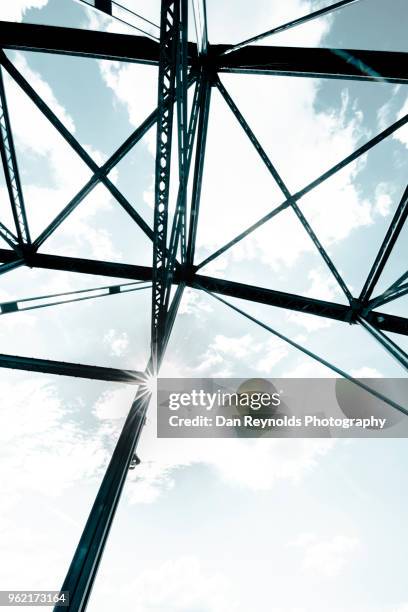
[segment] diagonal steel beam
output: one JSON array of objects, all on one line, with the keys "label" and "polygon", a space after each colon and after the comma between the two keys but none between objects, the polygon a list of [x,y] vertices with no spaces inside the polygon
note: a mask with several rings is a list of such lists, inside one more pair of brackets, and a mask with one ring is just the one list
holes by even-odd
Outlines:
[{"label": "diagonal steel beam", "polygon": [[[61,589],[69,592],[69,612],[83,612],[86,608],[103,553],[104,549],[136,447],[146,420],[146,414],[151,395],[148,387],[141,383],[137,392],[112,455],[95,500]],[[149,365],[142,376],[147,380],[149,373]],[[54,610],[59,612],[61,607],[57,605]]]},{"label": "diagonal steel beam", "polygon": [[0,266],[0,275],[4,274],[25,264],[25,263],[24,259],[22,259],[16,258],[16,259],[8,261]]},{"label": "diagonal steel beam", "polygon": [[383,270],[391,254],[393,248],[400,234],[408,216],[408,186],[407,186],[391,222],[383,242],[380,248],[363,287],[359,299],[363,304],[367,303],[373,292]]},{"label": "diagonal steel beam", "polygon": [[[349,164],[357,159],[400,128],[408,123],[408,113],[400,119],[368,141],[351,154],[325,172],[292,196],[292,200],[297,201],[317,187]],[[284,202],[261,218],[247,229],[238,235],[204,260],[199,264],[197,270],[218,257],[264,224],[272,218],[290,206],[290,201],[286,199]]]},{"label": "diagonal steel beam", "polygon": [[387,336],[382,332],[367,321],[364,317],[358,316],[357,319],[360,324],[368,331],[370,335],[374,337],[389,354],[408,372],[408,356],[402,348],[400,347]]},{"label": "diagonal steel beam", "polygon": [[408,271],[407,271],[396,280],[389,288],[389,289],[393,289],[398,287],[400,285],[405,281],[408,280]]},{"label": "diagonal steel beam", "polygon": [[0,236],[10,247],[18,252],[19,246],[18,240],[16,236],[2,223],[0,221]]},{"label": "diagonal steel beam", "polygon": [[6,94],[3,79],[2,70],[0,67],[0,150],[5,178],[11,206],[18,239],[20,247],[31,242],[23,194],[18,167],[13,138],[8,110]]},{"label": "diagonal steel beam", "polygon": [[0,62],[11,76],[50,122],[94,174],[99,176],[100,180],[129,215],[139,226],[148,237],[152,240],[152,230],[139,214],[111,181],[108,177],[104,175],[99,167],[66,127],[63,124],[27,81],[8,59],[2,50],[0,52]]},{"label": "diagonal steel beam", "polygon": [[249,45],[274,35],[311,21],[315,19],[334,12],[339,9],[355,3],[361,0],[341,0],[331,5],[324,7],[313,12],[275,27],[257,35],[251,37],[229,48],[224,54],[225,55],[232,53]]},{"label": "diagonal steel beam", "polygon": [[217,87],[242,128],[262,160],[300,222],[317,249],[327,266],[350,303],[354,300],[350,292],[346,284],[306,218],[300,209],[279,173],[271,161],[240,111],[219,78],[217,78],[216,83]]},{"label": "diagonal steel beam", "polygon": [[[100,182],[102,175],[106,177],[109,173],[145,135],[148,131],[157,121],[157,110],[156,108],[143,122],[110,157],[78,192],[61,212],[37,238],[33,244],[38,249],[44,242],[75,209],[82,201]],[[152,240],[152,231],[150,237]]]},{"label": "diagonal steel beam", "polygon": [[396,287],[392,290],[389,289],[379,296],[369,301],[366,310],[368,312],[373,309],[386,304],[408,294],[408,283],[405,283]]}]

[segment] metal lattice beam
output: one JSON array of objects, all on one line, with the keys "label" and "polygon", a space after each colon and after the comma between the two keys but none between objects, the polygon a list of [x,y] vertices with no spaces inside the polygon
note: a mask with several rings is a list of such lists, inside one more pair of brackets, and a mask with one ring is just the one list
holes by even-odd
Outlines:
[{"label": "metal lattice beam", "polygon": [[4,173],[18,239],[19,246],[29,245],[31,241],[24,200],[16,156],[8,109],[5,89],[3,79],[2,71],[0,68],[0,149]]},{"label": "metal lattice beam", "polygon": [[176,83],[179,61],[181,4],[181,0],[162,0],[161,11],[160,38],[160,59],[158,81],[158,111],[156,151],[155,191],[153,254],[152,326],[152,358],[155,371],[161,359],[162,349],[162,341],[165,335],[167,311],[165,305],[167,270],[167,247],[168,215],[170,188],[170,172],[173,132],[173,106],[169,105],[168,101],[173,100],[176,94]]}]

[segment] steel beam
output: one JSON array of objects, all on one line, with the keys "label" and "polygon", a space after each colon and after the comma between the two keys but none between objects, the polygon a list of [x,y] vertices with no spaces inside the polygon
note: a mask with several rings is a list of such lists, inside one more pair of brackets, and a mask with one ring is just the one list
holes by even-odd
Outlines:
[{"label": "steel beam", "polygon": [[197,95],[200,85],[196,84],[191,112],[188,120],[187,75],[187,2],[183,0],[180,5],[179,31],[177,49],[176,72],[176,92],[178,151],[178,169],[179,183],[174,215],[170,236],[166,269],[166,276],[164,286],[164,308],[167,312],[170,297],[170,293],[177,254],[180,247],[180,258],[183,264],[185,260],[185,232],[186,200],[188,179],[197,118]]},{"label": "steel beam", "polygon": [[392,357],[408,372],[408,356],[402,348],[401,348],[387,336],[382,332],[367,321],[364,317],[358,316],[357,318],[359,323],[363,326]]},{"label": "steel beam", "polygon": [[305,77],[358,80],[370,82],[408,83],[408,70],[407,53],[397,52],[345,49],[309,48],[262,46],[248,46],[228,55],[233,45],[215,45],[210,48],[210,57],[219,72],[227,72],[243,74],[256,74]]},{"label": "steel beam", "polygon": [[251,37],[235,45],[225,52],[226,55],[234,52],[255,42],[257,42],[271,36],[288,30],[318,18],[360,1],[361,0],[341,0],[339,1],[300,17],[268,30],[262,33]]},{"label": "steel beam", "polygon": [[159,58],[159,46],[157,42],[143,36],[139,36],[104,32],[82,29],[0,21],[0,46],[5,49],[42,52],[118,61],[125,61],[157,65]]},{"label": "steel beam", "polygon": [[[400,83],[408,83],[407,53],[382,51],[339,49],[281,47],[273,46],[249,46],[228,55],[227,51],[233,48],[233,45],[214,45],[209,47],[208,57],[213,68],[219,71],[226,72],[269,74],[318,78],[331,78]],[[0,23],[0,39],[2,48],[46,52],[159,65],[159,44],[145,37],[60,27],[4,22]],[[189,42],[189,66],[197,61],[197,45]]]},{"label": "steel beam", "polygon": [[[83,612],[86,608],[97,572],[126,478],[146,417],[146,413],[150,398],[150,393],[141,385],[136,395],[113,453],[74,555],[66,577],[60,591],[68,591],[70,595],[69,612]],[[54,611],[59,612],[61,607],[56,606]]]},{"label": "steel beam", "polygon": [[15,151],[14,142],[12,133],[2,72],[0,67],[0,150],[5,178],[17,234],[19,246],[29,245],[31,241],[21,183]]},{"label": "steel beam", "polygon": [[[156,108],[142,123],[122,144],[78,192],[58,215],[36,239],[34,242],[34,247],[39,248],[59,226],[75,209],[82,201],[100,182],[102,176],[107,177],[109,173],[130,151],[144,136],[157,121],[157,110]],[[149,237],[152,239],[152,233]]]},{"label": "steel beam", "polygon": [[[0,303],[0,315],[50,307],[58,305],[64,305],[77,302],[126,293],[148,289],[152,286],[141,281],[136,282],[110,286],[106,286],[67,292],[64,292],[19,299]],[[56,298],[64,298],[56,301],[50,301]]]},{"label": "steel beam", "polygon": [[[351,323],[355,321],[355,314],[349,306],[297,295],[235,282],[196,274],[186,283],[196,289],[203,289],[223,295],[286,309],[324,317],[335,320]],[[378,329],[408,335],[408,318],[372,311],[365,318]]]},{"label": "steel beam", "polygon": [[18,252],[19,250],[19,245],[17,237],[2,223],[0,221],[0,237],[12,248]]},{"label": "steel beam", "polygon": [[151,344],[153,368],[157,371],[158,364],[161,360],[162,344],[165,334],[167,313],[166,304],[166,284],[168,273],[167,248],[168,218],[170,187],[170,172],[172,145],[174,108],[169,102],[175,98],[179,70],[181,38],[179,33],[184,28],[187,33],[187,22],[181,25],[181,20],[187,20],[187,13],[182,9],[183,0],[162,0],[161,7],[160,40],[160,56],[158,80],[158,114],[156,148],[155,185],[154,223],[153,236],[153,278],[152,301],[151,334]]},{"label": "steel beam", "polygon": [[125,264],[87,259],[36,253],[30,254],[24,263],[12,250],[4,249],[0,249],[0,262],[6,264],[21,265],[25,263],[30,267],[35,268],[55,270],[125,279],[152,281],[152,267],[129,264]]},{"label": "steel beam", "polygon": [[373,292],[383,270],[388,260],[394,246],[400,234],[408,216],[408,186],[407,186],[391,222],[383,242],[379,250],[372,267],[362,289],[359,299],[363,304],[367,303]]},{"label": "steel beam", "polygon": [[366,310],[369,311],[380,306],[382,306],[388,303],[404,296],[408,294],[408,283],[397,286],[391,290],[389,289],[379,296],[375,298],[369,302]]},{"label": "steel beam", "polygon": [[199,210],[201,198],[202,183],[207,139],[209,115],[211,96],[211,83],[209,79],[209,75],[203,72],[202,77],[202,88],[200,94],[200,114],[198,128],[197,141],[191,205],[186,260],[189,266],[193,265],[195,250],[198,221]]},{"label": "steel beam", "polygon": [[[204,287],[210,291],[224,295],[252,301],[277,307],[311,314],[349,323],[353,316],[353,311],[349,306],[259,287],[244,284],[197,274],[188,271],[176,270],[173,279],[173,283],[178,284],[184,280],[187,286],[198,289]],[[126,279],[135,280],[151,281],[153,272],[151,267],[60,256],[47,254],[35,253],[28,260],[30,267]],[[408,319],[388,314],[373,311],[367,315],[367,320],[380,329],[397,333],[408,335]],[[12,250],[0,249],[0,262],[16,266],[23,265],[24,262],[18,259]]]},{"label": "steel beam", "polygon": [[132,370],[127,370],[59,361],[12,355],[0,354],[0,367],[5,368],[59,375],[73,377],[112,382],[131,384],[139,384],[145,380],[143,372]]}]

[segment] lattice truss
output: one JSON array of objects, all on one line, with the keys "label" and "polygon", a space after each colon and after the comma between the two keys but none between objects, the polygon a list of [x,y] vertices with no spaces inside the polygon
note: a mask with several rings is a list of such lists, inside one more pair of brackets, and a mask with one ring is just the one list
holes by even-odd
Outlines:
[{"label": "lattice truss", "polygon": [[[131,25],[143,35],[128,35],[4,22],[0,24],[1,49],[19,49],[158,65],[158,105],[102,166],[97,164],[1,50],[0,59],[0,107],[1,156],[15,228],[0,223],[0,235],[11,249],[0,249],[1,275],[21,266],[71,271],[129,279],[129,283],[67,293],[33,297],[1,304],[1,314],[149,288],[152,292],[151,356],[144,372],[140,372],[0,354],[0,366],[112,381],[132,382],[139,387],[63,586],[71,595],[71,610],[85,609],[128,469],[137,463],[135,450],[144,422],[150,396],[143,384],[147,377],[158,373],[186,285],[206,292],[222,303],[309,356],[405,413],[405,409],[309,350],[223,298],[229,296],[362,326],[408,371],[408,355],[385,332],[408,335],[408,319],[375,310],[408,294],[408,270],[382,293],[373,297],[376,286],[407,218],[408,212],[408,186],[403,194],[359,295],[353,295],[298,204],[304,196],[408,123],[408,113],[295,193],[291,192],[221,80],[220,73],[282,75],[408,84],[407,54],[391,52],[258,46],[254,43],[359,1],[343,0],[253,37],[237,45],[210,45],[208,41],[205,0],[161,0],[161,24],[157,26],[111,0],[80,0]],[[201,262],[195,260],[195,249],[211,96],[214,86],[218,90],[282,193],[282,203]],[[199,270],[286,209],[292,210],[346,298],[345,305],[201,275]],[[42,233],[32,241],[28,224],[2,75],[6,71],[51,123],[90,170],[93,175]],[[152,267],[41,254],[37,251],[99,183],[103,184],[131,219],[152,242]],[[155,123],[157,127],[155,179],[154,224],[153,229],[107,176]],[[171,224],[169,214],[171,161],[172,151],[176,151],[178,171],[175,211]],[[193,10],[196,44],[188,40],[189,9]],[[188,105],[188,91],[193,88],[192,105]]]}]

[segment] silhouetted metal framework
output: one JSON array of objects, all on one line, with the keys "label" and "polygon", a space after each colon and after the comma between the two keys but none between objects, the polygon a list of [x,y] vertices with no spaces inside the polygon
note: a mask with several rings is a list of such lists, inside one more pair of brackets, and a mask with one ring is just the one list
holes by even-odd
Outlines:
[{"label": "silhouetted metal framework", "polygon": [[[77,612],[86,607],[128,470],[135,465],[135,450],[143,426],[150,397],[147,380],[159,371],[185,286],[208,293],[227,306],[322,364],[407,414],[405,409],[304,347],[224,299],[228,296],[362,326],[407,371],[408,356],[385,332],[408,335],[408,318],[377,311],[391,301],[408,294],[408,270],[379,296],[371,297],[408,216],[408,187],[404,192],[359,296],[354,297],[298,204],[302,197],[408,123],[408,115],[404,116],[295,193],[291,192],[219,77],[223,72],[353,80],[408,84],[408,53],[339,49],[257,46],[252,43],[356,3],[360,0],[342,0],[234,45],[211,45],[207,38],[206,0],[162,0],[160,26],[151,22],[111,0],[79,0],[123,21],[115,12],[118,8],[127,11],[127,23],[148,36],[129,35],[27,24],[0,22],[0,151],[15,228],[9,228],[0,221],[0,235],[10,248],[0,250],[0,275],[24,266],[127,279],[133,282],[61,294],[26,298],[0,304],[0,315],[152,287],[151,356],[144,372],[139,372],[11,355],[0,355],[0,367],[135,384],[138,389],[62,587],[71,594],[69,610]],[[158,103],[151,113],[103,165],[99,166],[7,57],[4,50],[11,49],[150,64],[158,67]],[[281,191],[284,199],[263,217],[200,263],[194,259],[212,87],[217,88]],[[346,305],[202,275],[197,271],[286,209],[292,209],[347,299]],[[92,176],[49,225],[35,239],[31,240],[3,81],[4,71],[16,82],[92,172]],[[152,242],[152,267],[37,253],[39,249],[99,182],[104,185],[129,217]],[[153,125],[157,126],[154,219],[153,229],[107,176]],[[170,179],[176,181],[177,193],[171,227],[169,221]],[[196,43],[189,41],[188,12],[192,7]],[[170,161],[176,150],[177,176],[172,177]],[[193,88],[192,102],[189,110],[188,89]],[[141,28],[155,29],[153,35]],[[191,184],[191,199],[186,198]]]}]

